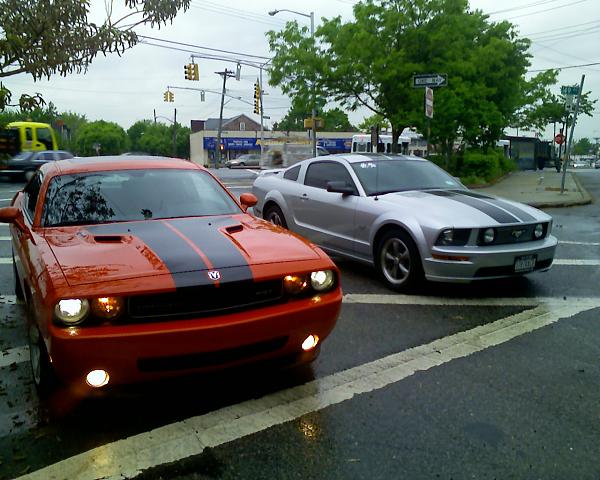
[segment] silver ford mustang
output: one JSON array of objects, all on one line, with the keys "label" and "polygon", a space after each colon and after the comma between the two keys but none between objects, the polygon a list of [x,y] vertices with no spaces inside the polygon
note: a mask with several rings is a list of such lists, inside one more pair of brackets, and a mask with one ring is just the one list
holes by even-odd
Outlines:
[{"label": "silver ford mustang", "polygon": [[461,282],[512,276],[550,269],[558,240],[551,235],[552,218],[544,212],[520,203],[476,193],[467,189],[457,180],[431,162],[417,157],[376,154],[341,154],[306,160],[285,169],[264,171],[254,181],[253,192],[259,200],[254,209],[255,214],[304,236],[330,253],[373,264],[390,288],[401,290],[408,288],[424,277],[430,281]]}]

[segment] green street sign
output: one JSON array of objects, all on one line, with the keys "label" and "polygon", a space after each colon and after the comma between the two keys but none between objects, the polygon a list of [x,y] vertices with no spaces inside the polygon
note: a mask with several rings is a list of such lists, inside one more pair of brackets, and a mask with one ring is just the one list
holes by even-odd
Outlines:
[{"label": "green street sign", "polygon": [[578,95],[579,91],[579,87],[575,85],[576,86],[561,86],[561,94],[564,95]]}]

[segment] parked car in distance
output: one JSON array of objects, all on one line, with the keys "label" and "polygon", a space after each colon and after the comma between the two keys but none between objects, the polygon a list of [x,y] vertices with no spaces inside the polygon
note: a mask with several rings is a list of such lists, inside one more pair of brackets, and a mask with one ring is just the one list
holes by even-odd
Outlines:
[{"label": "parked car in distance", "polygon": [[600,167],[600,160],[596,160],[594,164],[594,168],[597,169],[599,169]]},{"label": "parked car in distance", "polygon": [[472,192],[442,169],[422,158],[388,154],[343,154],[310,159],[285,169],[261,172],[254,182],[253,191],[258,200],[253,212],[275,224],[282,225],[312,241],[330,253],[374,265],[390,289],[406,290],[424,277],[430,281],[461,282],[514,276],[550,269],[558,240],[551,235],[552,218],[540,210],[515,202]]},{"label": "parked car in distance", "polygon": [[6,169],[0,171],[0,176],[8,176],[12,178],[23,179],[27,181],[31,179],[38,168],[46,163],[66,159],[73,158],[73,154],[69,152],[60,150],[47,150],[45,151],[23,151],[16,155],[8,161]]},{"label": "parked car in distance", "polygon": [[572,162],[572,167],[575,168],[586,168],[590,165],[587,162],[579,160],[577,160]]},{"label": "parked car in distance", "polygon": [[342,299],[338,269],[321,249],[288,231],[245,213],[257,201],[251,193],[241,194],[240,203],[206,169],[186,160],[154,157],[115,156],[74,159],[44,164],[8,207],[0,208],[0,222],[9,223],[12,240],[16,296],[25,301],[31,365],[35,384],[42,394],[52,390],[57,381],[83,393],[109,386],[248,365],[288,367],[313,361],[336,322]]},{"label": "parked car in distance", "polygon": [[236,158],[225,161],[225,165],[227,168],[242,167],[256,167],[260,166],[261,154],[244,154]]}]

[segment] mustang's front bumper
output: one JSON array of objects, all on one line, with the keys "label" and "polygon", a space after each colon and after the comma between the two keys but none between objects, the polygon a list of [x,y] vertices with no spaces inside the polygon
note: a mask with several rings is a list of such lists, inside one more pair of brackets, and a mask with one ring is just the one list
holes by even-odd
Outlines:
[{"label": "mustang's front bumper", "polygon": [[[535,256],[535,268],[531,271],[545,271],[551,267],[558,239],[551,235],[542,240],[523,243],[496,245],[498,246],[433,247],[431,256],[423,260],[425,276],[429,281],[454,282],[468,282],[476,280],[500,278],[514,276],[532,272],[515,272],[515,263],[518,257]],[[433,255],[444,257],[468,257],[468,260],[451,260],[434,258]]]},{"label": "mustang's front bumper", "polygon": [[61,328],[54,325],[50,326],[49,352],[55,373],[64,383],[84,387],[86,376],[91,370],[102,369],[110,374],[110,385],[125,384],[204,371],[210,371],[258,362],[273,360],[296,364],[313,360],[316,351],[304,352],[300,346],[308,335],[317,335],[322,342],[334,328],[341,307],[342,293],[339,287],[331,292],[285,303],[230,314],[191,319],[109,326]]}]

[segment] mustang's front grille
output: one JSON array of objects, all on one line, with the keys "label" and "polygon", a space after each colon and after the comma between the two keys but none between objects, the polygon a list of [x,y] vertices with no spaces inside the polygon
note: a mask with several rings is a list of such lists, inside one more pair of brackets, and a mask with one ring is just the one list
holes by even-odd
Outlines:
[{"label": "mustang's front grille", "polygon": [[288,341],[288,337],[280,337],[274,339],[222,350],[167,357],[149,358],[142,358],[137,361],[139,370],[145,372],[168,371],[203,368],[235,362],[271,353],[283,348]]},{"label": "mustang's front grille", "polygon": [[194,317],[227,311],[249,309],[257,306],[276,302],[283,298],[282,281],[278,280],[255,282],[251,280],[220,284],[218,287],[211,285],[182,288],[174,292],[153,295],[131,296],[128,301],[128,317],[132,320],[157,319],[157,320]]},{"label": "mustang's front grille", "polygon": [[500,227],[494,228],[495,232],[495,240],[491,243],[486,243],[483,239],[485,228],[480,229],[477,241],[478,245],[482,246],[529,242],[529,241],[540,240],[546,237],[548,232],[548,223],[542,223],[543,227],[543,235],[537,240],[534,235],[534,231],[537,224],[532,224],[513,226]]}]

